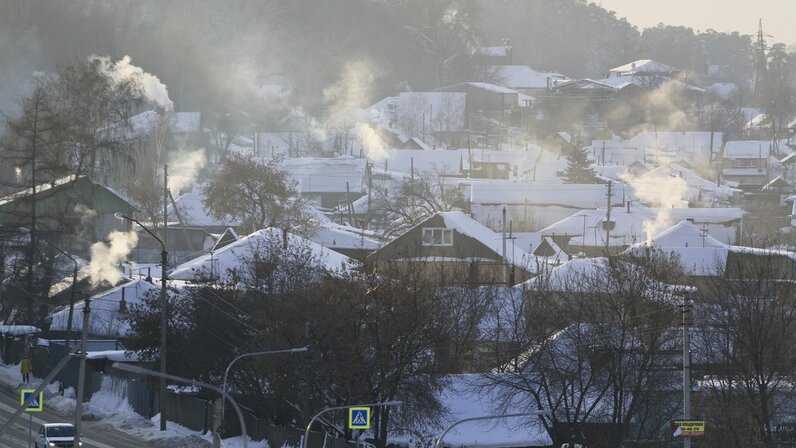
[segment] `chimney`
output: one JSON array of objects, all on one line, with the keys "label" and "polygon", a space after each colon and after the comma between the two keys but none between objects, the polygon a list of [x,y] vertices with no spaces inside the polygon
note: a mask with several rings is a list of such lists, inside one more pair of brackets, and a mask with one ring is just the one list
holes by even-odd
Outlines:
[{"label": "chimney", "polygon": [[125,298],[125,287],[122,287],[121,293],[122,293],[121,299],[119,303],[119,312],[124,313],[128,312],[127,311],[127,306]]}]

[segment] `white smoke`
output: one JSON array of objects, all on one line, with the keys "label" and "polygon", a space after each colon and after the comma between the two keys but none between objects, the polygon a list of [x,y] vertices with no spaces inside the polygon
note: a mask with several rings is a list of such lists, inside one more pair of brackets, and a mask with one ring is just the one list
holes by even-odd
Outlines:
[{"label": "white smoke", "polygon": [[648,205],[658,209],[654,220],[645,220],[643,225],[648,244],[653,236],[671,225],[671,208],[681,207],[687,203],[686,199],[688,191],[688,185],[682,177],[665,175],[653,176],[648,175],[640,178],[624,178],[633,190],[636,198]]},{"label": "white smoke", "polygon": [[138,236],[136,232],[125,232],[113,231],[108,235],[109,245],[102,241],[92,244],[90,249],[91,259],[89,266],[91,286],[96,287],[103,282],[107,282],[114,285],[122,279],[122,273],[117,265],[126,259],[138,242]]},{"label": "white smoke", "polygon": [[374,161],[384,161],[390,156],[386,149],[386,146],[376,131],[369,125],[361,123],[358,127],[363,147],[368,158]]},{"label": "white smoke", "polygon": [[140,83],[144,94],[147,99],[162,108],[168,111],[173,110],[173,103],[169,97],[167,87],[160,81],[158,77],[145,71],[141,68],[132,64],[130,56],[126,55],[119,61],[111,61],[110,57],[100,56],[91,56],[89,59],[99,61],[102,67],[116,83],[128,80],[134,80]]},{"label": "white smoke", "polygon": [[340,76],[334,83],[323,90],[324,102],[329,106],[329,116],[350,108],[360,108],[366,105],[370,101],[372,94],[372,87],[375,80],[377,71],[367,63],[360,61],[348,62],[344,67]]},{"label": "white smoke", "polygon": [[199,173],[206,165],[207,161],[204,147],[194,151],[182,150],[172,153],[169,157],[169,175],[168,184],[170,190],[175,196],[194,183]]}]

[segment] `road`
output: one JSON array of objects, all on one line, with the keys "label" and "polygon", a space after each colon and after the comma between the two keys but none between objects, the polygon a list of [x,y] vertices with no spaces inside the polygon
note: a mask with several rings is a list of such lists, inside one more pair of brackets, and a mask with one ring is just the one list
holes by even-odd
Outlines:
[{"label": "road", "polygon": [[[98,427],[94,422],[84,422],[82,433],[85,434],[83,448],[146,448],[150,445],[135,440],[129,435],[103,427]],[[26,448],[28,444],[28,433],[29,415],[22,415],[14,423],[10,429],[0,436],[0,447],[7,448]],[[11,392],[1,389],[0,394],[0,424],[6,422],[19,406],[19,396],[12,396]],[[70,420],[52,412],[48,412],[45,399],[45,411],[32,414],[32,430],[34,437],[41,423],[61,422]]]}]

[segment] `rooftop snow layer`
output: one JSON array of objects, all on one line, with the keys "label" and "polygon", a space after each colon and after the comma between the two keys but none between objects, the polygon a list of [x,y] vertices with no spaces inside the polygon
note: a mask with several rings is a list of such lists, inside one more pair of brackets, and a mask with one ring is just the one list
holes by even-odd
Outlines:
[{"label": "rooftop snow layer", "polygon": [[[179,280],[192,280],[201,275],[208,275],[218,278],[222,281],[230,281],[235,273],[241,275],[249,272],[248,264],[274,244],[282,243],[283,239],[283,233],[280,229],[266,228],[255,232],[216,251],[179,265],[168,277]],[[313,257],[316,257],[323,266],[333,273],[341,273],[353,266],[353,261],[348,257],[326,248],[314,242],[296,235],[287,233],[287,243],[290,248],[302,249],[307,248]]]}]

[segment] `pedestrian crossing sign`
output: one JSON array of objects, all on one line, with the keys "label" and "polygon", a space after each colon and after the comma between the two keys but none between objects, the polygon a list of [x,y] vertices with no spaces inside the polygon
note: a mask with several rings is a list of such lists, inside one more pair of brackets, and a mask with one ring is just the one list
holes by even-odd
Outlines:
[{"label": "pedestrian crossing sign", "polygon": [[353,407],[349,409],[349,429],[354,429],[365,430],[370,428],[370,407]]},{"label": "pedestrian crossing sign", "polygon": [[[42,412],[44,403],[43,396],[43,392],[39,392],[39,395],[32,400],[25,409],[26,412]],[[34,394],[35,390],[31,389],[22,389],[21,392],[21,406]]]}]

